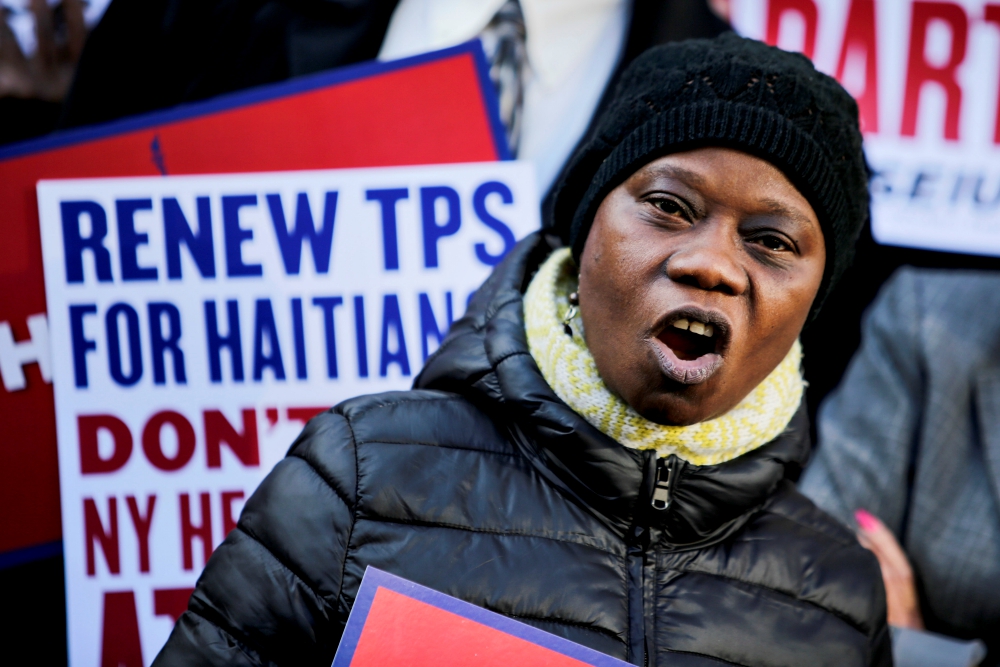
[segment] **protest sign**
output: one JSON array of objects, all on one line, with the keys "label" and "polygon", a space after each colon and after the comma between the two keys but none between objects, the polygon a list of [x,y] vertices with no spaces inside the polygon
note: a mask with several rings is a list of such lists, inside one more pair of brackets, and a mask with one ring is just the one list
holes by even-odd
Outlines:
[{"label": "protest sign", "polygon": [[530,665],[534,667],[623,667],[630,664],[533,627],[369,566],[366,570],[332,667],[380,667],[384,665],[407,665],[411,667],[504,667],[510,665]]},{"label": "protest sign", "polygon": [[0,537],[0,568],[61,552],[61,533],[55,428],[42,262],[35,188],[39,179],[267,171],[472,162],[505,159],[508,153],[481,47],[476,42],[393,62],[371,62],[249,90],[109,124],[61,132],[23,144],[0,147],[0,369],[0,503],[5,517]]},{"label": "protest sign", "polygon": [[858,101],[867,155],[874,172],[872,184],[872,233],[879,243],[964,253],[1000,255],[1000,3],[981,0],[733,0],[731,6],[733,26],[741,33],[809,56],[820,70],[836,77]]},{"label": "protest sign", "polygon": [[538,199],[531,164],[505,161],[472,164],[256,174],[41,181],[38,187],[56,410],[71,664],[147,665],[167,637],[211,551],[234,526],[243,503],[313,414],[351,396],[407,387],[474,291],[517,240],[539,227]]}]

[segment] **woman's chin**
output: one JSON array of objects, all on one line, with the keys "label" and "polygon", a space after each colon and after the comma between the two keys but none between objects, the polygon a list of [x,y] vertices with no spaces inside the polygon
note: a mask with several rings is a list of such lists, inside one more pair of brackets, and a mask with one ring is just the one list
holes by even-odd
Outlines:
[{"label": "woman's chin", "polygon": [[678,386],[679,391],[658,391],[644,396],[639,400],[630,403],[631,407],[644,418],[652,422],[666,426],[688,426],[708,420],[725,412],[717,410],[711,396],[702,391],[690,391],[696,387],[686,386]]}]

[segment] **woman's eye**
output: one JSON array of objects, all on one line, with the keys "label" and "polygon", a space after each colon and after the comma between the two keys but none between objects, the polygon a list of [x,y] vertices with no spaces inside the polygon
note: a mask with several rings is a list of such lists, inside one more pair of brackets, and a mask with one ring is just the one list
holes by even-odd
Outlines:
[{"label": "woman's eye", "polygon": [[686,217],[685,211],[679,203],[671,199],[656,199],[652,201],[652,204],[665,214]]},{"label": "woman's eye", "polygon": [[753,240],[771,251],[787,251],[792,249],[790,244],[780,237],[772,235],[763,235]]}]

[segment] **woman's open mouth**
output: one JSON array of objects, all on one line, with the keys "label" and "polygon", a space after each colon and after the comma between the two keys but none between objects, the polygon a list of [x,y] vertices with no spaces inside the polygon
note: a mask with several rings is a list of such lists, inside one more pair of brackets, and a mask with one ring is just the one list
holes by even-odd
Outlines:
[{"label": "woman's open mouth", "polygon": [[671,380],[687,385],[698,384],[707,380],[721,367],[723,360],[721,353],[728,328],[720,316],[705,312],[675,311],[664,320],[665,324],[650,341],[659,360],[662,372]]}]

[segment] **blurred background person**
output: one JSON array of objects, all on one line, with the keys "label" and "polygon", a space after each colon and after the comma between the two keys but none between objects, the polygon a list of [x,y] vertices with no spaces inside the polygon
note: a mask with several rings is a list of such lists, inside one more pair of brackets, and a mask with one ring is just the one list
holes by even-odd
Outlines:
[{"label": "blurred background person", "polygon": [[820,408],[818,449],[801,482],[801,490],[821,507],[848,525],[857,524],[859,540],[879,557],[887,592],[889,623],[897,628],[894,651],[899,665],[975,665],[979,647],[930,636],[924,630],[966,640],[984,639],[990,651],[982,665],[1000,665],[1000,273],[903,268],[888,281],[865,318],[862,343],[841,384]]},{"label": "blurred background person", "polygon": [[0,121],[0,145],[49,133],[55,128],[87,36],[88,27],[97,22],[107,1],[64,0],[51,4],[46,0],[4,0],[0,5]]},{"label": "blurred background person", "polygon": [[480,36],[491,63],[491,75],[500,95],[500,116],[506,127],[512,155],[535,163],[540,190],[546,192],[589,124],[610,81],[617,76],[618,70],[651,45],[690,37],[711,36],[729,28],[704,1],[637,2],[634,6],[625,0],[400,0],[393,14],[378,56],[385,61],[448,47]]}]

